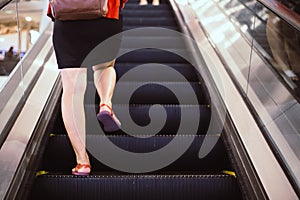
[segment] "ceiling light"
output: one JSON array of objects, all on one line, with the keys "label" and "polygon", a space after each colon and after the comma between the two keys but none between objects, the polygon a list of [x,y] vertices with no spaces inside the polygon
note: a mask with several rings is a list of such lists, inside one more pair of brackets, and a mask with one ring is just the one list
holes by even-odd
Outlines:
[{"label": "ceiling light", "polygon": [[33,21],[32,20],[32,17],[28,16],[24,18],[26,19],[25,20],[29,22]]},{"label": "ceiling light", "polygon": [[5,14],[13,14],[15,12],[12,10],[5,10]]}]

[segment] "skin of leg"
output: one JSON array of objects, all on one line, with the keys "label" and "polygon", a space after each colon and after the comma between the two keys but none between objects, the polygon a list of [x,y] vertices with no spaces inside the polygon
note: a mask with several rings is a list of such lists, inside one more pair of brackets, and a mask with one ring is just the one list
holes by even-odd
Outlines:
[{"label": "skin of leg", "polygon": [[160,4],[159,0],[153,0],[152,4],[156,6],[158,6]]},{"label": "skin of leg", "polygon": [[112,103],[111,101],[116,82],[116,72],[114,68],[115,59],[113,61],[93,66],[94,74],[94,83],[100,98],[100,105],[105,104],[111,107],[112,107]]},{"label": "skin of leg", "polygon": [[86,68],[68,68],[66,69],[62,69],[61,72],[62,83],[63,87],[63,91],[61,103],[62,115],[65,127],[67,131],[68,135],[76,156],[77,163],[84,164],[90,164],[85,144],[86,138],[85,140],[86,134],[85,124],[84,101],[84,95],[86,88],[87,83],[86,79],[87,73]]},{"label": "skin of leg", "polygon": [[148,4],[147,0],[140,0],[139,5],[147,5]]}]

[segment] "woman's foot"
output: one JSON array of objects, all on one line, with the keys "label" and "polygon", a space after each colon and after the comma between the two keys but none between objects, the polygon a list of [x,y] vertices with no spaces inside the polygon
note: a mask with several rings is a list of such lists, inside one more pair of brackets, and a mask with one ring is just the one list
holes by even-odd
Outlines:
[{"label": "woman's foot", "polygon": [[154,6],[158,6],[160,4],[159,0],[153,0],[152,5]]},{"label": "woman's foot", "polygon": [[117,118],[113,112],[111,107],[106,104],[102,104],[101,106],[100,104],[100,111],[97,115],[97,119],[102,123],[104,127],[104,131],[108,132],[112,132],[120,130],[121,126],[121,124],[119,120]]},{"label": "woman's foot", "polygon": [[77,166],[76,167],[72,169],[72,173],[73,175],[86,176],[90,174],[91,170],[91,166],[88,164],[77,164]]},{"label": "woman's foot", "polygon": [[144,6],[142,5],[147,5],[148,3],[148,1],[146,0],[140,0],[139,5]]}]

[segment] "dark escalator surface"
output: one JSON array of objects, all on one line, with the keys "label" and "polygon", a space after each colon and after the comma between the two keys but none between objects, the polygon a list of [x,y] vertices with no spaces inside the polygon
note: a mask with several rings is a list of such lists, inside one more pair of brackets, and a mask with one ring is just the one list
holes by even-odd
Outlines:
[{"label": "dark escalator surface", "polygon": [[[113,109],[121,113],[129,108],[130,117],[139,126],[144,126],[150,123],[149,114],[150,107],[156,104],[160,105],[164,108],[167,118],[162,129],[148,137],[134,137],[133,134],[150,134],[148,133],[133,133],[129,135],[122,130],[105,136],[98,134],[98,130],[87,128],[87,141],[100,146],[107,138],[115,145],[129,152],[142,153],[152,152],[160,149],[171,143],[175,137],[180,141],[184,142],[194,136],[191,144],[181,157],[169,165],[160,169],[148,172],[138,173],[123,172],[112,168],[102,163],[89,152],[93,172],[88,176],[71,176],[71,170],[76,163],[75,156],[63,125],[59,103],[52,117],[53,128],[44,133],[48,136],[45,150],[40,152],[42,156],[38,168],[42,175],[36,176],[31,190],[28,199],[70,199],[74,200],[79,199],[173,199],[243,199],[237,179],[233,175],[223,172],[234,170],[226,152],[223,142],[220,138],[217,143],[206,157],[199,159],[198,154],[205,137],[210,121],[211,114],[210,105],[210,98],[204,83],[192,65],[179,56],[164,50],[146,48],[132,51],[123,55],[117,59],[116,66],[118,81],[115,93],[125,93],[133,88],[138,87],[131,97],[129,103],[121,98],[113,97]],[[141,27],[161,27],[179,31],[179,26],[168,1],[161,1],[160,6],[152,6],[150,2],[147,6],[139,6],[137,0],[129,0],[123,11],[124,21],[124,30],[130,30]],[[148,63],[156,63],[163,64],[178,72],[187,79],[188,83],[169,76],[160,76],[155,74],[154,68],[146,69],[140,74],[124,81],[119,81],[130,70],[138,66],[142,66]],[[174,37],[162,36],[158,33],[154,35],[138,35],[134,37],[123,37],[123,40],[129,44],[139,42],[144,45],[149,41],[154,40],[171,49],[182,47],[183,42]],[[197,120],[197,135],[191,135],[188,127],[184,128],[181,133],[177,134],[181,120],[181,113],[188,113],[185,120],[191,121]],[[95,96],[94,90],[88,90],[93,87],[92,74],[89,70],[87,96],[92,96],[94,101],[89,101],[85,104],[86,108],[96,109],[100,99]],[[167,88],[176,88],[178,93],[185,98],[183,102],[179,102],[176,95]],[[196,95],[197,104],[191,100],[189,90],[190,86]],[[207,137],[212,140],[219,137],[221,132]],[[96,116],[96,111],[87,117],[87,121]],[[195,111],[200,111],[200,119],[195,119]],[[190,51],[187,49],[176,49],[180,51]],[[126,126],[123,121],[122,126]]]}]

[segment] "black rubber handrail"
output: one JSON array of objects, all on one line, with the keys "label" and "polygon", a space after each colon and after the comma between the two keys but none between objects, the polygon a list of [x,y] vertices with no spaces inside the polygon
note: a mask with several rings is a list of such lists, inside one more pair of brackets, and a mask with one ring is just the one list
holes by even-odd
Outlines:
[{"label": "black rubber handrail", "polygon": [[13,0],[0,0],[0,10],[6,5],[12,1]]}]

